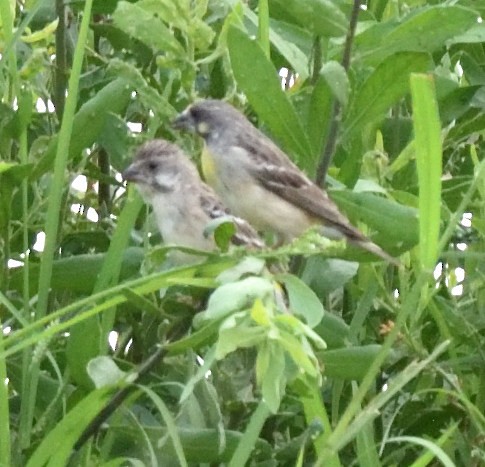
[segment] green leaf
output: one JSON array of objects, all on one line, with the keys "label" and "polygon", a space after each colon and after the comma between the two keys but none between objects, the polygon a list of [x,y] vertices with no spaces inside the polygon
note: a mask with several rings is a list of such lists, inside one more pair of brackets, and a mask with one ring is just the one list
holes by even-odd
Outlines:
[{"label": "green leaf", "polygon": [[228,45],[232,68],[238,84],[244,92],[252,106],[260,118],[268,127],[276,139],[280,141],[287,150],[305,159],[311,156],[310,144],[297,114],[287,96],[281,87],[277,72],[257,42],[249,38],[247,34],[238,28],[231,25],[228,34]]},{"label": "green leaf", "polygon": [[319,354],[319,358],[323,362],[325,369],[325,375],[334,378],[339,378],[347,380],[361,380],[365,375],[371,364],[381,347],[380,345],[369,345],[331,350],[327,350]]},{"label": "green leaf", "polygon": [[156,13],[152,11],[149,5],[145,9],[142,1],[136,4],[132,4],[121,0],[112,16],[114,24],[119,28],[147,45],[157,52],[170,52],[181,57],[185,54],[181,45],[175,38],[174,34]]},{"label": "green leaf", "polygon": [[89,361],[87,368],[87,373],[97,388],[114,385],[121,381],[126,377],[126,373],[120,370],[112,358],[105,356],[99,356]]},{"label": "green leaf", "polygon": [[422,75],[411,75],[411,87],[413,106],[413,119],[416,147],[416,155],[419,185],[419,210],[420,258],[422,267],[430,270],[434,269],[438,256],[438,246],[440,223],[441,201],[442,151],[440,120],[432,76]]},{"label": "green leaf", "polygon": [[341,104],[345,107],[348,101],[350,90],[350,83],[346,71],[340,63],[333,61],[327,61],[322,67],[320,71],[320,76],[323,77],[334,95]]},{"label": "green leaf", "polygon": [[280,405],[281,400],[283,396],[286,380],[285,375],[285,359],[284,352],[281,346],[277,345],[273,342],[269,342],[267,346],[263,347],[269,351],[269,360],[270,364],[267,368],[265,374],[261,375],[262,379],[262,383],[261,388],[263,399],[272,413],[276,414]]},{"label": "green leaf", "polygon": [[264,260],[250,256],[243,258],[236,266],[225,269],[217,278],[217,281],[222,284],[231,282],[235,282],[245,275],[259,275],[263,272],[265,265]]},{"label": "green leaf", "polygon": [[361,87],[354,92],[343,126],[344,135],[347,137],[361,131],[364,126],[377,122],[385,116],[385,112],[401,98],[409,92],[409,75],[414,72],[423,72],[429,69],[431,62],[428,54],[411,52],[404,52],[394,54],[381,63],[366,80]]},{"label": "green leaf", "polygon": [[[74,117],[72,135],[70,142],[69,150],[70,158],[80,154],[82,150],[91,146],[95,141],[103,128],[106,121],[113,113],[117,114],[122,112],[127,106],[131,96],[132,88],[125,80],[118,78],[108,84],[96,93],[94,97],[85,103],[81,107]],[[50,170],[54,161],[57,148],[57,136],[52,139],[47,151],[35,168],[31,176],[32,179],[37,179],[43,174]]]},{"label": "green leaf", "polygon": [[[74,255],[67,258],[62,258],[54,261],[51,285],[52,289],[60,291],[89,294],[93,291],[94,284],[104,262],[106,257],[106,253],[99,253],[97,254],[90,254]],[[123,252],[120,277],[123,279],[134,276],[139,270],[144,256],[142,248],[136,247],[130,247]],[[10,282],[10,286],[18,290],[22,289],[23,277],[23,267],[12,269],[12,274]],[[39,265],[31,262],[29,266],[30,293],[36,293],[35,287],[38,281],[39,269]]]},{"label": "green leaf", "polygon": [[[291,25],[271,21],[270,23],[269,38],[271,43],[288,62],[301,79],[304,80],[309,76],[309,67],[307,55],[294,43],[288,39],[288,35],[292,32]],[[247,7],[245,9],[245,16],[251,23],[248,28],[250,32],[258,26],[258,16]],[[309,41],[311,38],[309,35],[308,37]],[[297,33],[301,31],[293,31]]]},{"label": "green leaf", "polygon": [[132,140],[125,120],[115,114],[110,113],[106,116],[106,120],[98,138],[98,142],[106,151],[110,157],[110,163],[116,170],[120,171],[125,168],[125,164],[126,158],[129,152],[130,144]]},{"label": "green leaf", "polygon": [[317,255],[311,257],[306,261],[305,268],[302,274],[301,279],[315,291],[318,297],[323,300],[330,293],[338,288],[342,287],[356,275],[359,267],[357,263],[339,259],[327,258]]},{"label": "green leaf", "polygon": [[337,3],[329,0],[307,0],[303,2],[296,0],[270,0],[270,8],[278,7],[285,11],[294,18],[295,21],[302,26],[311,30],[313,34],[328,37],[345,35],[347,31],[348,21],[344,13],[338,8]]},{"label": "green leaf", "polygon": [[[400,51],[431,52],[442,48],[446,41],[450,40],[476,26],[478,15],[475,11],[456,5],[436,5],[413,10],[398,22],[393,17],[386,23],[378,23],[374,26],[367,29],[361,34],[356,37],[354,48],[355,56],[372,64],[377,64],[388,56]],[[453,21],[448,20],[453,17]]]},{"label": "green leaf", "polygon": [[315,327],[314,331],[325,341],[329,348],[344,347],[349,341],[350,328],[340,317],[329,313],[325,313],[320,324]]},{"label": "green leaf", "polygon": [[44,438],[33,454],[30,457],[27,463],[27,467],[35,467],[47,465],[66,465],[76,442],[88,424],[100,411],[108,401],[116,387],[106,387],[92,391],[88,395],[66,414]]},{"label": "green leaf", "polygon": [[207,308],[203,315],[204,319],[218,319],[231,313],[251,307],[256,299],[259,298],[263,300],[273,295],[273,285],[269,280],[259,277],[248,277],[237,282],[225,284],[215,290],[209,299]]},{"label": "green leaf", "polygon": [[275,279],[284,283],[288,296],[290,310],[295,313],[295,315],[303,317],[308,325],[312,328],[316,326],[321,320],[324,314],[324,309],[322,304],[314,292],[300,279],[294,275],[286,274],[280,274]]},{"label": "green leaf", "polygon": [[418,211],[413,208],[399,204],[394,201],[388,199],[368,192],[360,193],[338,190],[330,191],[332,199],[352,218],[361,220],[373,230],[379,232],[377,238],[384,248],[391,247],[397,247],[401,250],[405,250],[417,244],[419,240],[418,228]]},{"label": "green leaf", "polygon": [[234,222],[232,216],[228,215],[226,216],[222,216],[216,219],[211,220],[204,229],[204,236],[207,237],[213,235],[217,246],[224,252],[228,250],[231,243],[232,238],[236,232],[236,227]]},{"label": "green leaf", "polygon": [[481,43],[485,42],[485,24],[481,23],[475,23],[472,27],[468,28],[465,32],[452,38],[447,42],[450,44],[463,44],[463,43],[467,44],[472,43]]},{"label": "green leaf", "polygon": [[241,315],[240,315],[233,318],[232,317],[226,320],[221,328],[216,346],[216,359],[220,360],[229,354],[241,348],[248,348],[256,346],[266,339],[265,329],[258,327],[250,327],[246,325],[242,325],[241,319]]},{"label": "green leaf", "polygon": [[[325,143],[331,116],[332,114],[333,94],[328,82],[321,74],[318,79],[313,88],[310,98],[308,116],[306,124],[307,132],[309,137],[315,154],[321,154]],[[316,163],[314,161],[312,169],[314,172]]]}]

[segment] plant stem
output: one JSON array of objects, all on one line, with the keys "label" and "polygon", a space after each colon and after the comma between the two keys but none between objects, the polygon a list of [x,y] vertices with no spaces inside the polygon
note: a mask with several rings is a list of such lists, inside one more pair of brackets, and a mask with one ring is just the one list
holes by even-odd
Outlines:
[{"label": "plant stem", "polygon": [[[79,83],[84,55],[84,50],[88,34],[93,0],[86,0],[82,16],[82,20],[74,56],[72,70],[69,82],[69,89],[59,134],[54,170],[47,211],[45,229],[46,237],[45,246],[40,265],[36,319],[42,319],[47,313],[50,286],[54,258],[57,247],[59,224],[63,192],[65,188],[65,172],[69,155],[69,147],[77,102]],[[29,447],[37,395],[37,390],[40,367],[40,361],[36,361],[31,364],[29,379],[25,387],[29,397],[23,401],[23,420],[22,431],[25,436],[22,446]]]},{"label": "plant stem", "polygon": [[[316,182],[319,186],[323,186],[330,165],[335,151],[338,133],[340,126],[341,106],[338,100],[334,96],[330,127],[327,136],[327,141],[321,156],[320,162],[317,168]],[[347,33],[341,64],[347,73],[350,63],[351,51],[361,4],[361,0],[354,0],[349,26]]]},{"label": "plant stem", "polygon": [[56,0],[56,11],[58,19],[58,24],[55,35],[56,49],[56,61],[54,81],[54,92],[55,108],[58,119],[61,120],[63,115],[65,104],[65,94],[67,82],[67,70],[66,47],[66,13],[64,0]]}]

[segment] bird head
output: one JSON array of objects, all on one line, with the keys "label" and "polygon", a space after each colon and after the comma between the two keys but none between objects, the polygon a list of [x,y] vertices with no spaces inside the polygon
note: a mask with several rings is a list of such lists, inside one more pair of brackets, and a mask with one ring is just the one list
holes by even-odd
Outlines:
[{"label": "bird head", "polygon": [[194,170],[190,163],[179,148],[170,142],[160,139],[156,139],[145,143],[137,150],[133,162],[123,171],[122,176],[124,180],[135,183],[137,187],[146,200],[149,201],[154,195],[172,192],[179,189],[181,176],[185,178],[194,176]]},{"label": "bird head", "polygon": [[198,134],[206,140],[214,138],[226,129],[230,129],[234,121],[238,121],[243,118],[242,114],[229,104],[223,101],[217,100],[204,100],[195,103],[189,106],[180,114],[175,119],[172,123],[173,128],[183,130],[191,131]]}]

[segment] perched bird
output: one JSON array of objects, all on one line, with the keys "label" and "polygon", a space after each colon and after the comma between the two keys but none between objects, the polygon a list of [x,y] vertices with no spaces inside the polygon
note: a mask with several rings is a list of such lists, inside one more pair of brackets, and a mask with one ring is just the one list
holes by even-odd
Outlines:
[{"label": "perched bird", "polygon": [[341,213],[325,191],[312,182],[271,140],[250,123],[244,115],[228,103],[218,100],[204,100],[190,105],[173,121],[173,128],[194,131],[206,141],[202,157],[202,169],[205,180],[215,191],[233,213],[244,218],[260,231],[273,231],[284,241],[289,241],[314,225],[322,224],[322,235],[335,239],[344,238],[349,242],[393,263],[398,264],[397,260],[385,252],[351,224],[345,215]]},{"label": "perched bird", "polygon": [[[207,235],[207,226],[212,220],[227,217],[229,213],[212,189],[201,180],[196,168],[179,147],[165,140],[155,139],[143,144],[136,153],[133,162],[122,174],[123,179],[135,183],[144,200],[152,206],[157,225],[165,243],[202,250],[211,251],[217,249],[213,236]],[[233,244],[259,248],[264,246],[255,230],[244,220],[232,217],[237,230],[231,239]],[[172,252],[171,260],[176,264],[194,262],[195,256],[179,252]]]}]

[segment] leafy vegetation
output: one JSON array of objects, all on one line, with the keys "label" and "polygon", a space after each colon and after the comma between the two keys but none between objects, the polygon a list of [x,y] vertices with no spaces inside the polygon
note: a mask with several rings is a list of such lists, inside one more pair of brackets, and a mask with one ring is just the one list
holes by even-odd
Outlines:
[{"label": "leafy vegetation", "polygon": [[[485,460],[485,170],[484,165],[485,5],[468,0],[375,2],[268,0],[241,2],[230,0],[117,0],[66,2],[59,0],[0,0],[1,33],[0,114],[0,321],[0,437],[0,465],[292,465],[482,465]],[[171,246],[162,245],[151,216],[131,187],[125,192],[119,173],[128,165],[134,148],[147,138],[162,137],[177,142],[197,161],[201,142],[171,129],[170,120],[189,103],[203,97],[226,99],[243,110],[255,124],[274,139],[311,177],[325,180],[332,198],[374,241],[403,262],[397,267],[374,261],[368,254],[318,237],[313,231],[288,246],[251,253],[239,248],[202,255],[200,264],[173,269],[163,262]],[[232,225],[222,224],[214,229],[221,246],[226,246]]]}]

